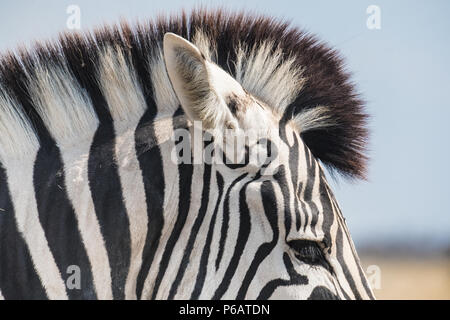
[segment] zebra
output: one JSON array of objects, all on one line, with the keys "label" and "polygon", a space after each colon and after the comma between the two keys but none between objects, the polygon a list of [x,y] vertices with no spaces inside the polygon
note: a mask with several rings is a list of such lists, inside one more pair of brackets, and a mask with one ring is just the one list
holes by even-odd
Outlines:
[{"label": "zebra", "polygon": [[[288,23],[265,16],[223,10],[196,9],[132,25],[125,22],[99,28],[92,32],[74,32],[62,34],[55,40],[3,54],[0,60],[0,299],[374,299],[341,211],[326,178],[325,168],[348,179],[364,179],[366,175],[367,113],[339,54],[314,36]],[[204,125],[200,132],[213,136],[204,146],[215,145],[221,133],[259,130],[264,141],[276,141],[273,148],[259,140],[244,147],[270,156],[265,163],[178,163],[171,157],[181,141],[174,138],[174,131],[183,130],[195,134],[195,122]],[[68,286],[74,271],[79,271],[79,286]],[[182,141],[193,147],[190,137]]]}]

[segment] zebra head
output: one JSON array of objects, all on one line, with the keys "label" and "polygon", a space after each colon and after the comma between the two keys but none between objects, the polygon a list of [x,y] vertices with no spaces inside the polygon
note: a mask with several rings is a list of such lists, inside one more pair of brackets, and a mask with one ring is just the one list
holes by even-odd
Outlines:
[{"label": "zebra head", "polygon": [[[203,190],[208,190],[202,196],[198,218],[192,221],[197,238],[203,238],[202,247],[193,240],[190,249],[198,254],[199,273],[192,273],[182,281],[182,289],[172,285],[171,294],[179,298],[213,298],[264,299],[268,298],[297,299],[373,298],[342,214],[330,188],[319,160],[304,140],[304,133],[337,125],[326,107],[317,107],[295,114],[284,106],[289,97],[299,94],[294,89],[300,84],[285,83],[285,92],[271,91],[272,97],[265,99],[252,90],[252,82],[264,81],[264,70],[268,69],[272,80],[287,78],[276,72],[290,73],[296,76],[302,73],[285,60],[275,73],[264,57],[254,58],[252,62],[260,74],[250,72],[249,65],[238,61],[236,68],[247,68],[247,73],[242,72],[240,77],[233,77],[209,59],[209,55],[190,42],[172,33],[166,33],[164,40],[164,60],[172,86],[184,112],[191,123],[200,123],[204,132],[211,134],[215,152],[225,161],[204,164]],[[244,144],[230,146],[230,141],[243,137]]]},{"label": "zebra head", "polygon": [[321,163],[350,177],[363,177],[365,162],[366,115],[338,55],[324,44],[302,31],[268,17],[218,11],[195,10],[190,14],[132,27],[126,25],[105,27],[92,33],[62,35],[58,42],[39,45],[34,49],[0,57],[0,299],[164,299],[373,298],[358,259],[343,217],[326,180]]}]

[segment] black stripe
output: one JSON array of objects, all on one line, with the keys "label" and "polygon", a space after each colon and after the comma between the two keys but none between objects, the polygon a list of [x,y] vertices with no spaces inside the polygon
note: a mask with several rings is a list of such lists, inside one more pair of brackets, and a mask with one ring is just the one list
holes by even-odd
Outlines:
[{"label": "black stripe", "polygon": [[344,259],[343,248],[343,240],[344,242],[342,228],[339,224],[338,229],[336,237],[336,257],[343,271],[343,273],[351,289],[354,294],[356,299],[361,300],[362,298],[359,293],[357,289],[352,275],[346,264]]},{"label": "black stripe", "polygon": [[12,202],[8,189],[6,172],[0,164],[0,258],[0,291],[5,299],[48,299],[46,292],[34,267],[28,247],[18,229]]},{"label": "black stripe", "polygon": [[[178,165],[179,178],[178,185],[179,194],[178,205],[178,214],[175,223],[165,247],[159,266],[158,274],[155,280],[154,287],[152,295],[152,299],[155,299],[159,289],[161,282],[170,260],[174,248],[179,238],[186,221],[189,211],[191,200],[192,179],[193,173],[193,168],[192,161],[188,164],[182,163]],[[182,143],[189,143],[189,149],[191,141],[182,141]]]},{"label": "black stripe", "polygon": [[[9,225],[8,231],[4,231],[5,235],[0,237],[0,243],[12,244],[12,248],[17,248],[15,253],[5,248],[5,256],[10,256],[12,261],[5,261],[8,259],[1,259],[5,264],[5,272],[1,272],[2,276],[11,277],[6,281],[8,282],[7,289],[13,295],[18,294],[18,298],[42,299],[47,298],[46,293],[35,271],[27,245],[17,229],[16,222],[11,208],[11,214],[5,219],[5,225]],[[15,57],[11,57],[11,61],[6,65],[0,65],[1,80],[8,89],[11,95],[23,109],[28,117],[40,141],[41,148],[47,148],[46,142],[50,135],[35,107],[32,102],[28,89],[29,80],[27,72],[33,69],[33,63],[30,58],[23,60],[20,63]],[[0,192],[3,196],[7,195],[6,187],[4,193]],[[4,242],[3,237],[9,241]],[[9,266],[15,267],[9,270]],[[1,257],[5,257],[2,253]]]},{"label": "black stripe", "polygon": [[322,228],[324,236],[323,241],[327,249],[328,253],[331,253],[333,244],[331,237],[331,227],[334,221],[334,213],[330,197],[332,194],[327,185],[323,172],[321,172],[320,177],[320,186],[321,202],[323,210],[323,219]]},{"label": "black stripe", "polygon": [[115,144],[114,129],[111,121],[103,124],[100,124],[94,136],[90,151],[88,162],[88,178],[95,210],[107,251],[111,272],[113,299],[124,299],[125,283],[129,269],[131,253],[131,240],[128,216],[123,200],[122,189],[115,159]]},{"label": "black stripe", "polygon": [[[304,196],[303,201],[304,199],[306,205],[310,206],[311,220],[309,223],[310,227],[312,233],[316,236],[316,232],[314,227],[317,223],[319,211],[312,199],[312,194],[314,187],[316,176],[316,167],[317,165],[315,160],[306,145],[304,146],[307,165],[307,180],[305,186]],[[305,232],[308,225],[308,215],[305,214],[306,218],[305,221],[304,230]]]},{"label": "black stripe", "polygon": [[310,200],[312,192],[311,181],[309,177],[310,157],[309,152],[306,146],[307,145],[303,145],[304,149],[304,153],[305,159],[307,178],[303,185],[304,189],[303,194],[303,198],[301,198],[302,207],[304,211],[305,215],[305,219],[303,227],[303,231],[306,231],[306,227],[308,226],[309,220],[309,215],[307,211],[306,210],[306,202]]},{"label": "black stripe", "polygon": [[[369,287],[369,285],[365,276],[358,258],[357,253],[355,250],[351,250],[352,252],[353,257],[357,263],[358,270],[361,281],[368,295],[371,299],[375,299],[375,298]],[[333,194],[327,185],[327,190],[332,204],[335,208],[336,212],[340,215],[341,215],[341,211],[337,202]],[[345,229],[345,233],[346,235],[347,241],[352,242],[351,237],[346,226],[345,220],[340,219],[340,223],[342,223]],[[325,179],[324,175],[322,173],[323,179]]]},{"label": "black stripe", "polygon": [[375,298],[371,291],[363,270],[362,271],[361,263],[360,263],[355,251],[353,249],[352,251],[352,255],[356,262],[360,279],[366,292],[370,299],[374,300]]},{"label": "black stripe", "polygon": [[129,268],[131,250],[130,246],[131,242],[128,217],[123,200],[119,174],[115,160],[115,136],[112,116],[108,110],[108,106],[99,86],[98,81],[92,73],[85,70],[97,70],[100,50],[90,50],[82,38],[75,35],[64,39],[65,43],[71,43],[62,47],[68,66],[82,88],[86,90],[92,102],[100,123],[94,136],[89,155],[88,164],[88,178],[95,210],[106,247],[111,271],[113,299],[123,299],[126,279]]},{"label": "black stripe", "polygon": [[112,283],[112,291],[114,299],[125,299],[124,289],[129,268],[131,253],[131,240],[128,216],[123,200],[121,184],[116,161],[115,150],[115,134],[112,117],[108,111],[108,107],[105,99],[96,83],[90,83],[89,92],[94,107],[98,116],[100,123],[94,135],[89,154],[88,165],[88,179],[95,210],[107,251]]},{"label": "black stripe", "polygon": [[[301,197],[301,193],[303,192],[304,184],[305,183],[301,182],[299,184],[298,197],[299,198],[297,198],[300,203],[302,212],[304,213],[305,219],[303,227],[303,231],[304,229],[305,231],[306,225],[308,222],[308,214],[306,210],[306,205],[304,201]],[[302,226],[302,222],[300,218],[300,228],[296,231],[301,231],[299,230]]]},{"label": "black stripe", "polygon": [[293,134],[293,138],[294,142],[292,146],[289,149],[289,169],[290,169],[294,192],[293,196],[294,198],[294,206],[296,222],[296,230],[298,231],[301,226],[301,219],[300,212],[297,199],[298,199],[301,191],[299,177],[298,178],[299,162],[299,146],[300,144],[298,140],[297,135]]},{"label": "black stripe", "polygon": [[[341,283],[338,281],[337,283],[339,286],[346,300],[350,300],[350,297],[344,289]],[[331,204],[332,204],[334,210],[338,211],[338,208],[336,207],[337,203],[336,203],[330,190],[329,191],[330,199],[332,200]],[[336,255],[337,253],[337,248],[338,244],[337,241],[335,241],[331,240],[332,245],[336,246]],[[331,248],[327,251],[330,253],[332,252]],[[334,213],[333,216],[334,218]],[[338,260],[337,258],[336,260]]]},{"label": "black stripe", "polygon": [[[247,186],[252,182],[260,178],[258,174],[256,177],[249,181],[245,183],[239,192],[239,229],[234,252],[226,270],[223,278],[213,297],[213,300],[217,300],[221,298],[225,293],[228,288],[238,266],[238,264],[243,253],[250,233],[251,227],[251,223],[250,214],[246,199],[246,194]],[[242,179],[247,176],[247,172],[241,176],[237,179]]]},{"label": "black stripe", "polygon": [[157,114],[158,109],[154,99],[151,77],[151,70],[149,70],[148,60],[141,58],[148,55],[155,47],[156,39],[152,38],[148,38],[149,34],[141,30],[134,36],[128,33],[127,38],[131,45],[132,62],[137,75],[141,89],[144,95],[147,109],[140,121],[135,132],[135,139],[136,151],[142,175],[146,199],[148,221],[147,226],[147,233],[144,247],[142,255],[142,264],[137,278],[136,291],[137,299],[141,298],[142,293],[145,282],[156,252],[164,225],[164,219],[163,212],[165,183],[163,165],[160,147],[156,145],[157,139],[153,122]]},{"label": "black stripe", "polygon": [[[311,201],[307,204],[310,206],[310,210],[312,214],[312,216],[310,226],[311,230],[315,237],[316,235],[317,237],[316,227],[320,213],[321,214],[323,213],[319,212],[317,205],[312,201]],[[317,177],[313,178],[316,179]]]},{"label": "black stripe", "polygon": [[[354,260],[357,266],[359,276],[365,290],[370,299],[375,299],[375,298],[370,289],[360,263],[359,258],[357,255],[356,251],[351,248],[351,252]],[[345,232],[345,237],[350,247],[351,247],[352,240],[348,232],[345,221],[341,220],[340,221]],[[337,212],[341,212],[336,202],[335,203],[337,207]]]},{"label": "black stripe", "polygon": [[289,280],[281,279],[276,279],[272,280],[266,284],[261,291],[256,300],[265,300],[269,299],[277,288],[282,286],[301,285],[308,285],[308,277],[301,275],[296,272],[288,254],[285,252],[283,255],[283,261],[290,278]]},{"label": "black stripe", "polygon": [[276,197],[271,181],[264,181],[261,186],[262,202],[263,202],[264,212],[270,224],[273,234],[272,240],[270,242],[266,242],[259,247],[247,271],[242,284],[238,292],[236,299],[241,300],[245,299],[249,287],[261,263],[272,251],[278,242],[279,230],[277,221],[278,217],[278,211]]},{"label": "black stripe", "polygon": [[234,180],[228,189],[225,197],[223,209],[223,219],[221,229],[221,233],[219,243],[219,248],[218,255],[216,258],[215,266],[217,271],[219,267],[223,254],[227,235],[228,231],[229,221],[230,210],[229,206],[230,198],[230,193],[235,184],[242,180],[245,176],[246,175],[241,175],[238,179]]},{"label": "black stripe", "polygon": [[316,287],[315,287],[308,298],[308,300],[340,300],[340,298],[333,293],[327,288],[323,286],[318,286]]},{"label": "black stripe", "polygon": [[202,254],[200,264],[199,272],[198,272],[194,289],[191,295],[191,299],[198,299],[204,284],[206,277],[208,261],[212,240],[215,224],[217,214],[222,198],[223,193],[224,183],[222,175],[218,172],[216,172],[216,177],[218,193],[218,196],[216,204],[210,223],[208,231],[204,248]]},{"label": "black stripe", "polygon": [[208,207],[211,178],[211,165],[206,164],[204,168],[203,181],[203,187],[201,199],[201,205],[193,226],[189,237],[188,242],[184,251],[183,257],[174,282],[173,282],[170,290],[168,299],[173,299],[177,292],[178,287],[182,279],[187,268],[191,253],[200,228],[202,224]]},{"label": "black stripe", "polygon": [[284,165],[281,165],[278,170],[276,174],[274,175],[274,179],[278,182],[279,188],[280,186],[282,197],[283,195],[284,206],[282,211],[284,214],[284,221],[286,233],[285,237],[286,236],[287,237],[290,231],[292,222],[291,219],[292,219],[290,205],[290,199],[291,195],[290,191],[288,187],[288,183],[286,177],[286,170]]},{"label": "black stripe", "polygon": [[[78,222],[70,201],[67,197],[64,172],[64,168],[59,151],[55,145],[48,152],[43,149],[38,150],[34,168],[34,183],[39,219],[45,234],[50,249],[64,281],[72,274],[67,272],[69,266],[74,265],[80,268],[80,288],[66,288],[69,299],[97,299],[91,271],[91,267],[78,227]],[[46,145],[50,145],[49,141]]]},{"label": "black stripe", "polygon": [[363,270],[362,269],[360,261],[359,263],[359,258],[357,257],[355,252],[352,249],[352,253],[355,260],[356,261],[358,262],[357,265],[359,275],[362,283],[366,292],[370,299],[374,300],[375,298],[370,288],[366,278]]},{"label": "black stripe", "polygon": [[137,279],[136,290],[137,298],[140,299],[142,294],[144,284],[154,258],[160,239],[164,223],[163,209],[164,201],[164,192],[165,188],[164,173],[161,152],[159,146],[148,147],[157,140],[154,127],[151,124],[155,116],[156,105],[152,108],[148,108],[138,125],[135,134],[136,151],[142,175],[146,198],[147,212],[148,219],[146,239],[142,255],[142,264]]}]

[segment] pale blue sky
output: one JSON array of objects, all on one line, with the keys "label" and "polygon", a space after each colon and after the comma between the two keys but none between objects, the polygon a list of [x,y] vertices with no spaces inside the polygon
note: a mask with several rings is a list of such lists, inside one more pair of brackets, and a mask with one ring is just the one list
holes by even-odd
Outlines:
[{"label": "pale blue sky", "polygon": [[[52,38],[66,29],[66,7],[73,3],[81,7],[81,21],[83,30],[107,22],[115,22],[122,17],[132,21],[156,16],[160,13],[176,11],[181,8],[190,8],[201,3],[214,7],[225,4],[225,8],[244,8],[290,20],[294,24],[305,28],[341,51],[360,91],[368,102],[368,110],[372,117],[370,124],[372,135],[370,147],[372,160],[368,182],[351,183],[343,181],[333,183],[336,195],[340,203],[357,247],[369,243],[381,243],[387,241],[450,245],[450,194],[448,184],[450,180],[449,158],[450,76],[450,42],[447,37],[450,30],[450,2],[446,1],[295,1],[267,1],[263,0],[241,1],[177,1],[173,0],[159,1],[139,0],[117,1],[58,0],[36,1],[14,0],[0,3],[0,50],[13,49],[20,44],[30,44],[32,40]],[[369,30],[366,26],[366,8],[373,4],[381,8],[381,30]]]}]

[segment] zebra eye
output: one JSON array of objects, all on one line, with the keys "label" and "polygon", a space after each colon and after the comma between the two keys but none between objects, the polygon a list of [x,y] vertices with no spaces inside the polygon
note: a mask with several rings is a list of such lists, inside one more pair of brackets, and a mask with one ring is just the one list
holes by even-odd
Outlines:
[{"label": "zebra eye", "polygon": [[317,242],[308,240],[293,240],[288,242],[288,244],[293,251],[296,258],[302,262],[311,265],[318,266],[322,266],[330,272],[332,272],[332,268],[325,257],[322,249]]}]

